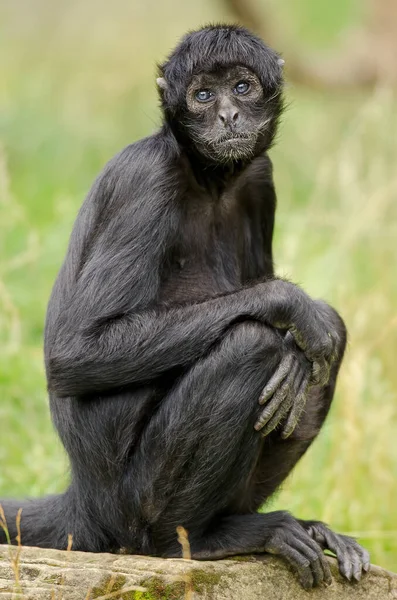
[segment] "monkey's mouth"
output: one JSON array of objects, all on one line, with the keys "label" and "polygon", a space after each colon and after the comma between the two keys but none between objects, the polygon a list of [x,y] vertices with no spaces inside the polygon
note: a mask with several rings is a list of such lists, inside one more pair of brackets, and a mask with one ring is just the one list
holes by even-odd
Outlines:
[{"label": "monkey's mouth", "polygon": [[213,147],[213,151],[218,155],[220,161],[238,160],[250,157],[253,153],[257,139],[257,134],[241,133],[230,133],[219,138]]},{"label": "monkey's mouth", "polygon": [[211,142],[209,149],[210,154],[219,162],[227,162],[247,158],[253,155],[257,139],[257,133],[244,133],[230,132],[220,136]]},{"label": "monkey's mouth", "polygon": [[252,142],[256,140],[256,134],[242,133],[232,133],[222,136],[217,140],[217,144],[228,144]]}]

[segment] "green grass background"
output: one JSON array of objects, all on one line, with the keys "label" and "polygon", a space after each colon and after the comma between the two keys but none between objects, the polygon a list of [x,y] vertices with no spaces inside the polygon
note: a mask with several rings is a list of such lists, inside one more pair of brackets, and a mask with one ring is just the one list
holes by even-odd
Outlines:
[{"label": "green grass background", "polygon": [[[64,489],[67,481],[67,462],[49,419],[42,356],[43,323],[49,292],[63,257],[75,215],[95,175],[114,153],[128,143],[152,132],[160,122],[154,83],[155,62],[162,59],[185,30],[212,20],[229,19],[223,3],[201,0],[195,2],[136,0],[50,2],[46,0],[2,0],[0,4],[0,496],[40,495]],[[373,562],[397,571],[397,410],[397,100],[394,91],[381,88],[367,93],[337,92],[323,93],[287,86],[288,107],[273,156],[279,201],[275,242],[277,271],[302,284],[310,294],[327,299],[343,314],[350,332],[350,342],[333,409],[322,434],[296,469],[271,507],[285,507],[301,517],[324,519],[336,529],[357,534],[372,553]],[[305,51],[315,52],[338,43],[342,30],[358,23],[363,16],[359,1],[274,0],[270,2],[278,26]]]}]

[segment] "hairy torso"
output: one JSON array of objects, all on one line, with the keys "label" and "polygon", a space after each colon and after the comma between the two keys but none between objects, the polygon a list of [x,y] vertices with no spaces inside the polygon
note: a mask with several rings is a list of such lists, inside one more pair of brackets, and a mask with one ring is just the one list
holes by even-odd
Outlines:
[{"label": "hairy torso", "polygon": [[271,192],[271,164],[267,156],[258,159],[217,194],[196,185],[187,185],[184,197],[180,199],[180,218],[175,242],[169,250],[163,267],[159,300],[168,304],[177,303],[196,302],[218,295],[231,292],[249,283],[272,276],[273,272],[271,245],[275,205],[275,198]]}]

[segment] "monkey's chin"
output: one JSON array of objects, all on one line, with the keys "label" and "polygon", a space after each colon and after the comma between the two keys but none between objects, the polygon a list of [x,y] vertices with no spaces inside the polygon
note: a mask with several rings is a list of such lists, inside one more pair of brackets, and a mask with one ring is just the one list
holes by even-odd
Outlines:
[{"label": "monkey's chin", "polygon": [[236,137],[222,140],[211,146],[211,153],[215,160],[220,163],[227,163],[241,161],[248,161],[254,157],[255,145],[256,140],[253,138],[246,138]]}]

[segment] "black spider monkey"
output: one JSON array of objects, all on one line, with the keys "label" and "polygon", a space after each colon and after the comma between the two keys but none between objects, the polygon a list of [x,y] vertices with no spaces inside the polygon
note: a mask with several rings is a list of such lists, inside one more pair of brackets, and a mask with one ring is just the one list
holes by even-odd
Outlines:
[{"label": "black spider monkey", "polygon": [[210,26],[186,35],[161,68],[157,79],[165,121],[158,132],[127,147],[108,163],[94,184],[77,217],[67,253],[49,302],[45,332],[45,358],[52,417],[71,462],[72,483],[66,493],[38,500],[2,502],[13,538],[16,512],[22,506],[22,543],[44,547],[66,548],[68,533],[73,535],[73,549],[97,552],[127,548],[131,553],[180,557],[175,527],[182,525],[188,530],[194,559],[211,559],[256,551],[282,555],[295,569],[307,589],[332,578],[322,550],[329,549],[337,555],[342,575],[358,580],[369,567],[369,555],[351,538],[335,534],[320,522],[297,520],[284,510],[260,515],[257,510],[277,489],[320,431],[330,406],[346,342],[346,329],[339,315],[325,303],[313,300],[296,285],[274,277],[272,239],[276,200],[269,154],[283,106],[282,58],[241,26]]}]

